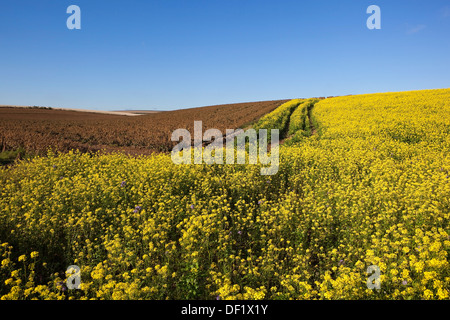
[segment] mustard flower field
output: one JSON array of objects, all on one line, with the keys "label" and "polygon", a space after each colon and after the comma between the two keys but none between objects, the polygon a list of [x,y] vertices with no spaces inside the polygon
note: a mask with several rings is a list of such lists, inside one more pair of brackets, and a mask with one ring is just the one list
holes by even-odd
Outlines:
[{"label": "mustard flower field", "polygon": [[[267,114],[254,128],[278,129],[286,134],[286,141],[280,147],[279,170],[275,176],[260,175],[260,165],[241,164],[175,165],[169,153],[135,157],[119,153],[52,153],[0,169],[0,299],[268,299],[449,299],[450,283],[450,89],[440,89],[350,96],[322,99],[296,99]],[[80,289],[68,289],[66,269],[73,264],[80,267]],[[380,289],[369,289],[367,267],[377,265],[381,272]]]}]

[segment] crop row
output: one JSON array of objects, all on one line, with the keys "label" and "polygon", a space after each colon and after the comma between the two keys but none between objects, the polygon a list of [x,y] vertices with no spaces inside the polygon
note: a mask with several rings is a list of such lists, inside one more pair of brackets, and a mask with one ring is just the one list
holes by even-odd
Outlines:
[{"label": "crop row", "polygon": [[253,127],[255,130],[264,129],[278,129],[280,134],[280,138],[284,138],[286,135],[289,128],[289,122],[291,115],[305,100],[303,99],[294,99],[285,103],[277,108],[273,111],[263,116]]}]

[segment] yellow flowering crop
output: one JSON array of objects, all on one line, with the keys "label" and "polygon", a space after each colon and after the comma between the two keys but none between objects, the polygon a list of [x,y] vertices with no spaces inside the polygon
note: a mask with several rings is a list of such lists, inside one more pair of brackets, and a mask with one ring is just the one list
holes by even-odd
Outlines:
[{"label": "yellow flowering crop", "polygon": [[[448,299],[450,284],[449,252],[450,246],[450,89],[337,97],[320,100],[294,100],[280,107],[257,124],[259,128],[276,129],[294,127],[289,134],[295,135],[301,130],[302,137],[280,147],[280,166],[277,175],[261,176],[260,165],[175,165],[168,154],[134,157],[118,153],[111,154],[53,153],[0,170],[0,299],[437,299]],[[66,270],[71,265],[80,266],[81,290],[68,289]],[[380,290],[367,288],[367,266],[377,265],[381,273]],[[306,119],[316,130],[304,130]]]}]

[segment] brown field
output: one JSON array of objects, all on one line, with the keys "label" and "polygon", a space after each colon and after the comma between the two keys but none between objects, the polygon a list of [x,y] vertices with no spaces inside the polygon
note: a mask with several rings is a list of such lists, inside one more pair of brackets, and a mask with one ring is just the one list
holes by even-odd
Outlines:
[{"label": "brown field", "polygon": [[169,152],[177,142],[170,141],[171,134],[175,129],[182,128],[188,129],[193,137],[193,127],[195,119],[203,121],[203,131],[212,128],[220,129],[224,134],[226,129],[234,129],[241,128],[255,121],[288,100],[268,101],[221,105],[161,112],[154,112],[132,117],[112,114],[61,110],[56,109],[0,107],[0,151],[23,149],[28,153],[35,154],[45,154],[50,146],[55,150],[64,152],[77,149],[83,152],[103,150],[108,151],[120,151],[132,154],[150,154],[154,152]]}]

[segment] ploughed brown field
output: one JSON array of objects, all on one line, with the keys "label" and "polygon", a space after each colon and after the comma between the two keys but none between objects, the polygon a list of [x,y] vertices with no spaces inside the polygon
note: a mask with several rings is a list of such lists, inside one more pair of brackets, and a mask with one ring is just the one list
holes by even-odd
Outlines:
[{"label": "ploughed brown field", "polygon": [[77,149],[83,152],[103,150],[108,151],[120,151],[132,154],[150,154],[154,152],[169,152],[177,143],[170,140],[172,132],[180,127],[189,130],[193,138],[194,121],[203,121],[203,131],[212,128],[220,129],[225,135],[225,129],[235,129],[245,127],[289,100],[270,101],[230,104],[151,113],[133,117],[118,115],[53,109],[0,107],[0,151],[23,149],[28,153],[44,155],[50,147],[55,150],[64,152]]}]

